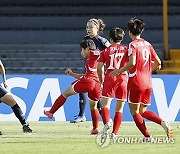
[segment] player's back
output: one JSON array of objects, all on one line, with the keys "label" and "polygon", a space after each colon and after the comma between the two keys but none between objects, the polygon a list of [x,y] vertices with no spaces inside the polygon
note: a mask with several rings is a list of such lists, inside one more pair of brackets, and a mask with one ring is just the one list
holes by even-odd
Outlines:
[{"label": "player's back", "polygon": [[104,50],[102,53],[104,57],[104,62],[106,66],[108,72],[114,70],[114,69],[118,69],[124,66],[127,62],[127,56],[128,52],[127,51],[127,47],[121,44],[117,43],[118,44],[113,44]]},{"label": "player's back", "polygon": [[129,80],[128,89],[147,89],[151,88],[151,62],[153,51],[155,52],[150,43],[146,41],[143,39],[137,39],[133,41],[129,44],[129,47],[128,52],[134,56],[136,56],[136,62],[135,66],[130,69],[129,72]]},{"label": "player's back", "polygon": [[[103,62],[104,63],[106,67],[106,71],[105,78],[112,78],[109,74],[112,70],[121,68],[122,67],[127,63],[128,59],[128,54],[127,47],[119,43],[118,43],[110,45],[108,48],[107,48],[101,52],[101,56],[99,60],[99,62]],[[118,78],[123,75],[126,75],[126,72],[125,72],[120,75],[118,75],[113,79]]]}]

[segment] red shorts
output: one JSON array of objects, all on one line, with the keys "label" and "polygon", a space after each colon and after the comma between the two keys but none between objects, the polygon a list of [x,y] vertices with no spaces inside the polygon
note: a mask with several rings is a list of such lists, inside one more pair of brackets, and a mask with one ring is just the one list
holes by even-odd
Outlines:
[{"label": "red shorts", "polygon": [[100,98],[100,82],[97,81],[90,78],[82,78],[79,80],[77,80],[72,83],[73,90],[77,93],[86,93],[87,91],[89,99],[93,100],[94,101],[98,101]]},{"label": "red shorts", "polygon": [[151,103],[151,95],[152,89],[144,89],[140,90],[128,90],[128,102],[131,103],[135,104],[140,103],[144,104],[145,105],[150,105]]},{"label": "red shorts", "polygon": [[124,80],[120,82],[116,80],[117,81],[110,80],[106,80],[105,82],[104,80],[102,92],[102,97],[105,97],[112,98],[116,97],[118,101],[119,100],[126,101],[127,99],[127,81],[124,81]]}]

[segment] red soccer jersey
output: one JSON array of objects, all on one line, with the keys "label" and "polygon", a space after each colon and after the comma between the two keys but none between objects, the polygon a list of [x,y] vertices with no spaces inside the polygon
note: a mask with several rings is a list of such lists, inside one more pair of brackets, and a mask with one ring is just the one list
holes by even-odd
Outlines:
[{"label": "red soccer jersey", "polygon": [[129,75],[128,88],[129,90],[142,89],[147,89],[152,88],[151,74],[152,60],[153,59],[157,56],[154,49],[151,44],[143,39],[136,39],[130,43],[129,46],[128,52],[128,56],[132,56],[131,55],[136,57],[136,65],[129,70]]},{"label": "red soccer jersey", "polygon": [[98,63],[97,61],[100,55],[100,51],[98,50],[96,50],[92,51],[91,49],[90,54],[88,58],[85,63],[86,72],[84,76],[86,78],[92,78],[99,81],[98,79],[97,72],[97,67]]},{"label": "red soccer jersey", "polygon": [[126,73],[123,73],[114,77],[111,77],[109,74],[112,70],[121,68],[122,67],[127,63],[128,59],[128,52],[127,47],[121,44],[117,43],[118,44],[113,44],[109,46],[109,47],[102,51],[99,59],[98,62],[101,62],[105,64],[106,68],[107,69],[105,75],[105,79],[103,80],[110,80],[108,79],[112,80],[111,79],[115,80],[121,78],[121,80],[123,75],[124,77]]}]

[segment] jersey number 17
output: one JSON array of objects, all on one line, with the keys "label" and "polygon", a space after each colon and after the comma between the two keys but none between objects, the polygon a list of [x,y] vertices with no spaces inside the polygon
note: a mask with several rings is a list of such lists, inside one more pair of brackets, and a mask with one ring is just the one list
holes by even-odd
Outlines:
[{"label": "jersey number 17", "polygon": [[119,69],[120,67],[120,65],[124,55],[124,53],[116,53],[109,55],[110,57],[110,64],[108,68],[106,69],[116,69],[114,68]]}]

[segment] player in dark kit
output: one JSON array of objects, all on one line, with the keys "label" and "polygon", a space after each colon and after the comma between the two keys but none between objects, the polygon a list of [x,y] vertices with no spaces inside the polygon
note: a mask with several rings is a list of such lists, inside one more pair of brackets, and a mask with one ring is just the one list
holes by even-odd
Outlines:
[{"label": "player in dark kit", "polygon": [[145,118],[154,122],[162,126],[166,133],[168,137],[172,137],[172,128],[171,128],[169,123],[161,119],[158,115],[153,112],[149,110],[147,110],[147,108],[151,103],[152,80],[152,71],[156,70],[161,64],[161,62],[152,45],[141,37],[141,35],[144,29],[145,25],[144,21],[140,19],[136,18],[132,18],[128,23],[129,36],[131,37],[132,41],[129,45],[128,54],[129,58],[129,62],[123,67],[115,70],[110,73],[113,76],[120,74],[125,71],[129,71],[128,90],[128,97],[129,107],[134,120],[138,128],[145,137],[145,139],[150,140],[151,140],[150,134],[146,127],[145,123],[146,122],[142,119]]},{"label": "player in dark kit", "polygon": [[[92,18],[93,19],[89,19],[89,21],[87,23],[86,28],[87,34],[84,38],[84,40],[91,39],[95,44],[97,49],[99,49],[101,51],[110,46],[110,44],[108,40],[98,35],[102,33],[105,27],[105,26],[104,22],[100,19]],[[86,121],[86,118],[84,114],[85,113],[86,99],[85,93],[80,93],[79,96],[79,112],[78,116],[76,116],[74,120],[70,121],[73,123],[82,122]],[[97,105],[99,111],[101,111],[101,105],[100,100]]]},{"label": "player in dark kit", "polygon": [[98,126],[99,118],[99,113],[97,109],[97,103],[100,98],[100,84],[97,73],[97,67],[98,63],[97,61],[99,57],[100,53],[100,52],[96,47],[93,41],[91,40],[83,40],[80,45],[81,47],[81,53],[82,57],[86,58],[85,66],[86,70],[86,72],[83,76],[83,74],[77,74],[73,72],[72,71],[71,69],[67,69],[66,72],[68,74],[78,79],[72,83],[67,90],[60,95],[56,100],[52,107],[49,111],[44,111],[44,114],[49,117],[47,118],[52,118],[54,113],[63,105],[68,97],[75,94],[79,93],[83,93],[87,92],[88,93],[88,97],[90,101],[91,117],[92,115],[93,130],[92,128],[91,134],[98,134],[99,132]]},{"label": "player in dark kit", "polygon": [[[26,133],[31,133],[32,131],[32,129],[30,128],[28,123],[26,123],[26,119],[25,121],[21,108],[18,105],[16,101],[15,101],[10,93],[5,90],[7,89],[4,89],[8,87],[6,83],[6,79],[5,70],[4,66],[1,60],[0,61],[0,71],[2,75],[3,80],[3,84],[5,88],[3,88],[4,87],[0,86],[0,102],[4,102],[6,104],[11,107],[15,115],[19,120],[22,125],[23,132]],[[0,135],[2,135],[1,131],[0,130]]]}]

